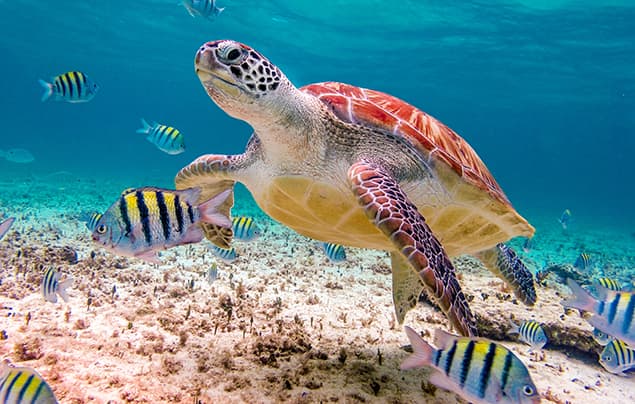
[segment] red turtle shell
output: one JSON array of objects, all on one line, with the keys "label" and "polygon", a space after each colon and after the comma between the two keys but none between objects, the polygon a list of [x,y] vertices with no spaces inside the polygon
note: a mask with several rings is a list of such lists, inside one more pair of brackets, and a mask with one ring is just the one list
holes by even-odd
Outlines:
[{"label": "red turtle shell", "polygon": [[335,114],[343,121],[381,128],[404,137],[419,149],[449,166],[465,181],[488,193],[492,197],[505,205],[511,207],[510,202],[481,159],[469,144],[454,131],[436,119],[415,107],[395,97],[381,92],[336,82],[325,82],[304,86],[301,90],[316,97],[328,105]]}]

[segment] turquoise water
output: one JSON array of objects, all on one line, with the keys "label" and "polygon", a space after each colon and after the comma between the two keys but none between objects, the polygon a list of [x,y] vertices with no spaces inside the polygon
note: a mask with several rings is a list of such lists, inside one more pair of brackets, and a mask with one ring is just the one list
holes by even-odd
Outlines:
[{"label": "turquoise water", "polygon": [[[2,172],[68,170],[94,176],[133,178],[149,172],[171,179],[175,172],[201,153],[240,153],[251,131],[247,125],[228,117],[208,99],[193,71],[193,54],[207,40],[230,38],[252,45],[279,66],[297,86],[331,79],[384,91],[404,99],[443,121],[467,139],[485,161],[516,207],[526,215],[557,217],[564,208],[570,208],[578,221],[601,225],[621,225],[635,222],[632,204],[635,192],[626,182],[635,173],[630,160],[635,148],[635,28],[635,7],[632,2],[548,1],[512,1],[453,3],[441,1],[328,1],[319,7],[307,1],[226,1],[226,11],[214,21],[190,17],[177,0],[156,1],[48,2],[23,0],[0,2],[3,97],[2,120],[4,133],[0,147],[25,147],[37,155],[34,164],[23,168],[0,161]],[[39,101],[42,89],[36,81],[73,69],[82,70],[102,87],[93,101],[79,105]],[[187,152],[177,156],[164,155],[135,133],[141,117],[177,126],[186,136]]]},{"label": "turquoise water", "polygon": [[[402,330],[393,328],[388,260],[383,253],[353,249],[342,268],[325,262],[316,244],[264,219],[244,188],[237,188],[234,213],[253,215],[268,232],[258,242],[241,246],[239,264],[220,267],[221,281],[197,290],[198,295],[157,293],[157,286],[180,288],[184,279],[203,278],[212,259],[205,243],[164,252],[164,268],[135,267],[140,261],[131,259],[130,269],[90,242],[90,234],[78,220],[85,211],[104,211],[125,188],[149,185],[171,187],[177,171],[201,154],[241,153],[252,131],[249,126],[228,116],[207,97],[193,69],[194,54],[204,42],[227,38],[251,45],[275,63],[297,86],[324,81],[340,81],[389,93],[412,103],[457,131],[476,149],[519,212],[538,228],[532,252],[523,252],[519,238],[510,242],[533,272],[550,263],[573,263],[582,250],[594,258],[592,277],[611,276],[627,284],[635,272],[635,219],[632,157],[635,153],[635,4],[631,1],[398,1],[218,1],[225,11],[215,19],[192,18],[177,1],[66,1],[0,0],[0,43],[3,102],[0,111],[2,130],[0,149],[25,148],[35,156],[33,163],[19,164],[0,159],[0,213],[18,217],[12,230],[2,242],[2,301],[34,312],[34,321],[27,333],[20,316],[6,321],[9,337],[2,353],[7,355],[14,342],[40,335],[47,341],[46,358],[36,364],[50,375],[57,352],[68,353],[67,366],[82,369],[84,355],[95,365],[103,354],[91,344],[63,336],[48,339],[48,323],[62,322],[62,306],[42,305],[36,264],[48,263],[49,246],[72,245],[81,263],[63,268],[79,280],[72,293],[73,320],[59,329],[83,330],[74,318],[88,318],[102,334],[114,370],[141,368],[139,351],[121,351],[111,327],[135,342],[147,340],[142,327],[162,332],[152,319],[136,312],[133,326],[127,308],[160,303],[157,314],[191,313],[198,319],[214,319],[222,292],[234,296],[235,281],[248,288],[250,309],[233,314],[243,325],[256,322],[250,343],[282,324],[306,327],[315,349],[323,349],[335,363],[342,345],[355,349],[357,358],[375,363],[374,352],[386,352],[386,363],[377,367],[394,379],[393,397],[420,397],[422,386],[418,376],[400,374]],[[572,329],[587,339],[580,346],[574,336],[555,342],[548,363],[565,347],[584,349],[592,339],[577,314],[564,320],[559,306],[561,281],[552,277],[548,287],[539,287],[539,305],[533,311],[504,302],[491,304],[498,285],[463,263],[465,290],[472,295],[476,312],[507,325],[509,312],[539,318],[555,330]],[[144,374],[142,393],[164,402],[189,402],[200,393],[190,385],[193,377],[212,390],[244,370],[241,358],[235,368],[213,362],[212,371],[181,371],[184,381]],[[42,88],[37,82],[70,70],[81,70],[101,86],[97,96],[88,103],[41,102]],[[254,355],[218,341],[246,339],[244,328],[215,330],[203,323],[183,350],[189,360],[202,352],[214,358],[230,352],[238,358]],[[141,117],[177,127],[185,135],[186,151],[178,155],[164,154],[137,133]],[[123,397],[103,375],[93,376],[103,384],[75,383],[75,373],[69,373],[80,394],[54,377],[56,392],[71,397]],[[543,395],[548,387],[568,398],[569,378],[534,370]],[[343,363],[324,372],[335,380],[344,369],[362,377],[349,383],[372,398],[364,373]],[[263,389],[262,380],[245,375],[244,390],[276,401],[279,384]],[[573,212],[571,228],[565,233],[556,220],[566,207]],[[156,392],[165,386],[184,391],[181,399],[167,399]],[[272,296],[285,298],[286,311],[271,316]],[[267,368],[266,380],[287,377],[285,365],[278,371]],[[93,313],[84,303],[89,296],[102,301]],[[116,283],[124,300],[106,299]],[[134,391],[137,373],[120,383]],[[298,400],[306,397],[299,382],[293,381]],[[606,379],[601,380],[608,392],[622,394]],[[30,245],[42,253],[19,257]],[[584,367],[561,358],[560,366]],[[489,337],[505,338],[495,326]],[[33,278],[20,277],[18,265]],[[345,313],[335,327],[334,313]],[[597,374],[608,375],[592,360]],[[339,380],[329,387],[343,388]]]}]

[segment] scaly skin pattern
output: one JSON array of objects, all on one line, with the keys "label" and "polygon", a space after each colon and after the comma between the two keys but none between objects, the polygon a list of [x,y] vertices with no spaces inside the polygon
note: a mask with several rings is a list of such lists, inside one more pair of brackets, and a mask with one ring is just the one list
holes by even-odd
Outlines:
[{"label": "scaly skin pattern", "polygon": [[526,267],[514,250],[502,243],[500,243],[492,249],[477,254],[477,258],[479,258],[488,269],[506,282],[513,289],[516,296],[525,304],[531,306],[535,304],[537,297],[532,273]]},{"label": "scaly skin pattern", "polygon": [[389,237],[399,251],[403,254],[422,280],[428,293],[435,301],[448,317],[455,328],[462,334],[468,336],[477,336],[476,322],[458,282],[453,265],[417,209],[409,200],[392,177],[378,165],[364,161],[351,165],[349,176],[353,191],[370,220]]},{"label": "scaly skin pattern", "polygon": [[[192,187],[201,187],[202,191],[198,203],[202,202],[219,193],[234,186],[236,173],[249,166],[258,149],[258,140],[253,136],[248,145],[245,153],[238,155],[218,155],[210,154],[201,156],[178,172],[175,181],[176,189],[184,189]],[[232,229],[205,223],[201,223],[201,227],[206,238],[216,245],[222,248],[229,248],[233,236]],[[233,192],[221,206],[219,211],[229,217],[234,200]]]}]

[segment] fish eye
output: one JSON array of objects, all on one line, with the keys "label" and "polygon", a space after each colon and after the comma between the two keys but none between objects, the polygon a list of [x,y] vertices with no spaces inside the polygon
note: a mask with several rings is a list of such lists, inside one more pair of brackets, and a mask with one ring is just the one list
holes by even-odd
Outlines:
[{"label": "fish eye", "polygon": [[102,224],[103,225],[99,225],[96,230],[98,232],[96,233],[102,234],[106,233],[107,228],[106,225]]},{"label": "fish eye", "polygon": [[242,50],[238,46],[234,45],[230,45],[223,47],[219,47],[216,52],[221,62],[228,64],[235,64],[240,62],[242,58],[243,54]]},{"label": "fish eye", "polygon": [[523,389],[523,393],[527,396],[531,396],[534,395],[535,391],[533,387],[529,385],[525,385]]}]

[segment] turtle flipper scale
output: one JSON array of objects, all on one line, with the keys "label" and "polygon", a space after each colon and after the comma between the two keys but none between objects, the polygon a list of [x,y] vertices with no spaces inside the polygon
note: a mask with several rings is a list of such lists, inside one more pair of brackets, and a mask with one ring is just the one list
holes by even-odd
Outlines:
[{"label": "turtle flipper scale", "polygon": [[[207,200],[223,191],[227,189],[232,189],[232,192],[219,208],[220,213],[229,217],[234,203],[233,188],[235,180],[231,179],[231,173],[244,159],[243,155],[210,155],[201,156],[179,171],[175,179],[176,189],[183,189],[193,187],[201,187],[201,195],[198,201],[200,203]],[[233,233],[231,228],[226,228],[206,223],[201,223],[200,225],[206,238],[216,245],[222,248],[229,248],[232,239]]]},{"label": "turtle flipper scale", "polygon": [[392,241],[398,251],[418,274],[428,294],[446,314],[455,328],[463,335],[472,336],[477,334],[476,322],[465,297],[456,278],[454,267],[438,241],[413,203],[411,203],[394,178],[379,165],[365,161],[359,161],[349,168],[348,177],[354,192],[369,219]]}]

